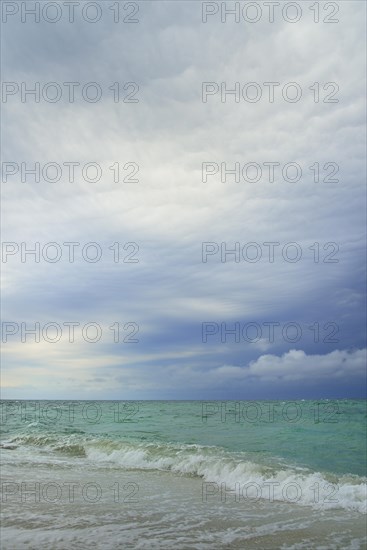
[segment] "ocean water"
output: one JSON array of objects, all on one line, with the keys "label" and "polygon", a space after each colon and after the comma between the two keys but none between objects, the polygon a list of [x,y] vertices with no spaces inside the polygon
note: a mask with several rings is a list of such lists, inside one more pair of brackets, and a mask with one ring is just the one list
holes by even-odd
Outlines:
[{"label": "ocean water", "polygon": [[324,400],[320,401],[124,401],[2,401],[1,406],[2,520],[1,543],[3,549],[65,549],[70,548],[133,549],[250,549],[255,548],[278,549],[358,549],[367,548],[366,523],[367,502],[366,487],[366,400]]}]

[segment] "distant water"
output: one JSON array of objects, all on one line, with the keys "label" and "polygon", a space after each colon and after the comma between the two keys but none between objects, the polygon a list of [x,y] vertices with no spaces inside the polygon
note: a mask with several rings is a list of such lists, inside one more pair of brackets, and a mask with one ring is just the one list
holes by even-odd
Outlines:
[{"label": "distant water", "polygon": [[2,470],[3,548],[120,548],[366,548],[366,400],[325,400],[317,401],[198,402],[160,401],[122,402],[102,401],[1,401],[1,448]]}]

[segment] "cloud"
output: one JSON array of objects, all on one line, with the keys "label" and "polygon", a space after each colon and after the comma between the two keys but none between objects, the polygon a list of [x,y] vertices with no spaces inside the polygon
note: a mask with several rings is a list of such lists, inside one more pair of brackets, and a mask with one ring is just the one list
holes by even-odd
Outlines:
[{"label": "cloud", "polygon": [[291,382],[308,383],[314,385],[331,379],[341,381],[355,378],[363,380],[366,374],[365,368],[366,364],[366,349],[353,351],[345,350],[336,350],[324,355],[307,355],[304,351],[293,349],[279,356],[269,354],[261,356],[244,367],[230,366],[224,366],[214,370],[213,374],[243,381],[249,379],[280,384]]},{"label": "cloud", "polygon": [[[343,3],[340,25],[314,24],[311,16],[294,25],[281,20],[273,24],[220,23],[220,17],[201,23],[201,3],[141,3],[139,25],[113,25],[105,16],[99,23],[22,24],[14,19],[3,28],[7,47],[3,54],[4,80],[33,82],[97,81],[103,89],[103,100],[94,104],[79,99],[73,103],[22,102],[16,96],[3,103],[4,160],[19,163],[80,162],[74,183],[64,168],[59,182],[20,182],[19,172],[2,184],[4,241],[34,245],[57,241],[64,251],[58,263],[22,261],[20,252],[3,263],[4,297],[3,321],[26,322],[99,322],[103,327],[133,321],[140,325],[140,340],[130,351],[105,341],[93,347],[44,344],[32,349],[14,338],[11,355],[5,346],[5,380],[17,371],[30,384],[31,369],[43,368],[42,391],[57,391],[46,372],[55,364],[73,365],[76,380],[104,379],[107,366],[115,384],[123,387],[128,376],[130,385],[160,397],[160,384],[150,378],[150,368],[161,374],[166,392],[191,396],[193,378],[203,388],[200,376],[221,377],[221,389],[230,396],[237,376],[272,385],[274,369],[262,378],[259,373],[267,361],[288,364],[295,344],[278,337],[271,343],[263,333],[257,343],[221,341],[220,335],[204,345],[201,338],[202,323],[298,322],[304,333],[297,345],[299,365],[309,357],[328,357],[338,363],[340,350],[364,348],[365,198],[364,82],[361,76],[364,65],[364,7],[359,2]],[[259,163],[266,175],[264,161],[281,163],[296,162],[303,168],[300,182],[285,182],[280,168],[273,182],[221,181],[220,173],[202,182],[202,163]],[[204,82],[225,82],[229,90],[235,83],[280,81],[276,102],[221,101],[219,93],[203,104],[200,91]],[[263,253],[258,262],[222,262],[220,252],[202,263],[202,242],[226,243],[228,250],[256,241]],[[139,84],[139,104],[114,103],[109,85],[134,81]],[[139,264],[114,263],[111,248],[114,243],[139,243]],[[114,182],[111,167],[115,163],[137,162],[139,183]],[[314,102],[310,87],[317,81],[324,99],[326,82],[337,82],[339,103]],[[304,91],[300,102],[293,104],[282,100],[281,86],[297,80]],[[90,264],[80,256],[84,244],[97,241],[104,251],[100,262]],[[94,183],[81,178],[82,168],[88,161],[101,164],[102,179]],[[285,244],[297,241],[303,258],[292,264],[282,254]],[[337,162],[339,183],[325,182],[325,163]],[[288,367],[276,380],[302,381],[301,370]],[[80,242],[75,263],[68,262],[64,242]],[[329,322],[339,325],[338,342],[324,342]],[[279,242],[274,263],[268,262],[265,242]],[[111,386],[94,385],[96,396],[111,396]],[[343,362],[340,370],[330,370],[330,377],[337,382],[348,369]],[[322,333],[317,341],[308,327],[318,322]],[[311,166],[318,162],[321,181],[315,182]],[[333,249],[336,242],[335,263],[326,262]],[[250,365],[224,369],[223,365]],[[321,379],[327,391],[327,376]],[[115,371],[121,370],[121,383]],[[129,360],[134,367],[126,371]]]}]

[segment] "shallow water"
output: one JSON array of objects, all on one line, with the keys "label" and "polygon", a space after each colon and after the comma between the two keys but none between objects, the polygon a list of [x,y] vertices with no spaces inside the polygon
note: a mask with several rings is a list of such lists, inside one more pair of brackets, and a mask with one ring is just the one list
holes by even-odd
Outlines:
[{"label": "shallow water", "polygon": [[30,548],[39,549],[88,548],[247,548],[366,548],[366,515],[365,441],[366,401],[329,401],[319,402],[11,402],[2,402],[2,547],[7,549]]}]

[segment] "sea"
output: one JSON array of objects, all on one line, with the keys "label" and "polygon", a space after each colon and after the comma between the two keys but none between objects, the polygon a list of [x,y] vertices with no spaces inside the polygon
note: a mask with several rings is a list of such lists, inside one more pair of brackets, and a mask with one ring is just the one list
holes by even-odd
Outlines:
[{"label": "sea", "polygon": [[314,401],[1,401],[1,550],[154,549],[181,550],[246,549],[367,549],[366,427],[367,411],[365,400],[324,400]]}]

